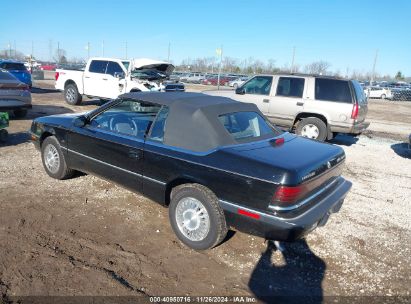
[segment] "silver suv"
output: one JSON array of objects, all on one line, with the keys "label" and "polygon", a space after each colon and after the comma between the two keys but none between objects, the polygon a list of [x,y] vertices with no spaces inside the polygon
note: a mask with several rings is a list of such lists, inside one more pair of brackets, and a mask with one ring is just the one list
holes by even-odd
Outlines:
[{"label": "silver suv", "polygon": [[277,125],[285,127],[299,135],[322,141],[331,139],[338,133],[361,134],[370,124],[364,120],[368,110],[367,99],[362,88],[357,81],[331,77],[300,74],[279,74],[275,75],[256,75],[234,91],[209,92],[213,95],[224,95],[239,101],[255,103],[270,121]]}]

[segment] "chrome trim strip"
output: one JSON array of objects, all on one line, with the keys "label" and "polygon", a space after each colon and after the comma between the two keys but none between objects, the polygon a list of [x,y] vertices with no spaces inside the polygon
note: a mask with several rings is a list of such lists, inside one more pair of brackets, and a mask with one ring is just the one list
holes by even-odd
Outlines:
[{"label": "chrome trim strip", "polygon": [[338,181],[342,180],[340,178],[336,178],[335,180],[331,182],[327,185],[322,188],[305,199],[294,205],[285,207],[268,205],[270,206],[267,207],[272,210],[279,211],[290,211],[299,208],[308,203],[316,197],[323,193],[327,190]]},{"label": "chrome trim strip", "polygon": [[166,183],[141,174],[136,173],[125,169],[108,163],[94,158],[83,154],[73,150],[66,148],[68,152],[70,152],[86,158],[90,160],[92,160],[104,165],[106,165],[112,168],[120,170],[126,173],[131,174],[140,178],[143,178],[153,182],[155,182],[162,185],[166,185]]}]

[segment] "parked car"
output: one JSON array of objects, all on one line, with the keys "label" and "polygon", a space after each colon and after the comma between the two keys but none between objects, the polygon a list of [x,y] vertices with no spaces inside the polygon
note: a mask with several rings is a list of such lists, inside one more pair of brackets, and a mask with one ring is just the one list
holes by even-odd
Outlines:
[{"label": "parked car", "polygon": [[19,80],[13,75],[4,69],[0,69],[0,112],[13,112],[14,116],[18,118],[24,118],[27,114],[27,110],[32,107],[31,102],[31,94],[29,86]]},{"label": "parked car", "polygon": [[140,59],[124,60],[112,58],[90,58],[84,71],[58,69],[56,72],[56,79],[55,88],[64,92],[64,96],[67,103],[73,105],[77,105],[81,103],[82,99],[82,95],[104,99],[113,99],[126,92],[149,91],[176,91],[177,87],[183,91],[184,85],[175,83],[171,84],[165,82],[174,69],[173,65],[169,63],[150,59]]},{"label": "parked car", "polygon": [[211,85],[217,86],[218,82],[219,83],[221,87],[222,86],[228,85],[229,81],[233,80],[232,79],[232,77],[226,76],[221,75],[218,81],[218,76],[217,76],[210,78],[204,80],[202,84]]},{"label": "parked car", "polygon": [[409,88],[403,88],[397,87],[399,88],[393,88],[391,89],[392,95],[392,100],[406,101],[410,101],[411,99],[411,89]]},{"label": "parked car", "polygon": [[370,125],[365,120],[368,109],[367,99],[362,88],[357,81],[321,76],[316,76],[304,74],[279,74],[275,75],[256,75],[234,91],[207,91],[207,94],[225,96],[244,102],[250,102],[255,103],[268,119],[275,124],[287,128],[299,135],[321,141],[332,138],[338,133],[346,133],[356,135],[361,133]]},{"label": "parked car", "polygon": [[27,69],[24,63],[24,62],[15,61],[11,60],[0,60],[0,69],[3,69],[8,71],[9,72],[19,80],[24,83],[28,85],[30,89],[32,86],[32,78],[30,73]]},{"label": "parked car", "polygon": [[368,87],[364,89],[364,91],[365,95],[369,98],[391,99],[392,99],[392,94],[390,89],[382,87],[374,86],[370,87]]},{"label": "parked car", "polygon": [[57,68],[57,64],[43,64],[41,65],[40,66],[40,70],[47,71],[55,71]]},{"label": "parked car", "polygon": [[409,138],[408,145],[410,154],[411,152],[411,135],[410,133]]},{"label": "parked car", "polygon": [[240,86],[247,81],[250,77],[239,77],[241,78],[237,78],[229,82],[228,84],[230,87],[234,87],[235,89]]},{"label": "parked car", "polygon": [[202,80],[205,79],[205,75],[200,73],[192,73],[187,75],[186,74],[183,78],[182,76],[182,81],[189,83],[201,83]]},{"label": "parked car", "polygon": [[228,226],[273,240],[292,241],[302,237],[316,227],[324,225],[330,214],[339,210],[352,184],[341,176],[345,156],[343,148],[299,137],[272,126],[254,104],[241,103],[227,98],[210,96],[199,93],[140,93],[125,94],[97,109],[85,114],[68,114],[37,118],[32,122],[31,135],[36,148],[40,150],[45,172],[54,179],[70,178],[76,170],[103,177],[138,192],[168,207],[171,225],[178,238],[186,245],[197,250],[207,249],[217,245],[225,238]]}]

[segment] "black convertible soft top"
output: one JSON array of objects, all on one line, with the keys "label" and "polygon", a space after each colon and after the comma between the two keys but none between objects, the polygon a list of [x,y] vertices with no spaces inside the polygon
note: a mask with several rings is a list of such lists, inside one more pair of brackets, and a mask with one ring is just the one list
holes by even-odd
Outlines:
[{"label": "black convertible soft top", "polygon": [[238,112],[256,112],[263,116],[255,104],[239,102],[226,97],[212,96],[201,93],[175,92],[134,92],[121,95],[120,98],[124,98],[166,106],[170,109],[166,122],[164,137],[164,144],[198,152],[205,152],[219,147],[238,143],[234,139],[228,132],[220,121],[218,117],[223,114]]}]

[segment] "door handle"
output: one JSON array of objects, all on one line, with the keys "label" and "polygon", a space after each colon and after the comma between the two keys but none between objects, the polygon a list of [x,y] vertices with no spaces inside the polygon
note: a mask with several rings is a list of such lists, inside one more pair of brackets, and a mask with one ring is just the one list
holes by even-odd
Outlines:
[{"label": "door handle", "polygon": [[85,76],[85,78],[91,78],[89,76]]},{"label": "door handle", "polygon": [[141,158],[141,151],[131,150],[130,150],[128,154],[130,158],[137,159],[137,160]]},{"label": "door handle", "polygon": [[297,102],[296,105],[298,106],[302,106],[305,104],[302,102]]},{"label": "door handle", "polygon": [[271,101],[268,99],[263,99],[264,104],[265,103],[269,103]]},{"label": "door handle", "polygon": [[109,80],[107,78],[103,78],[103,80]]}]

